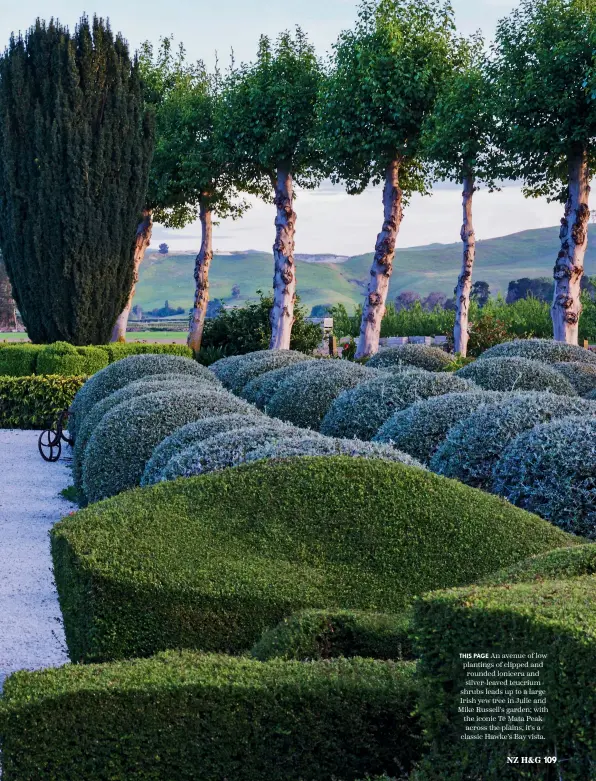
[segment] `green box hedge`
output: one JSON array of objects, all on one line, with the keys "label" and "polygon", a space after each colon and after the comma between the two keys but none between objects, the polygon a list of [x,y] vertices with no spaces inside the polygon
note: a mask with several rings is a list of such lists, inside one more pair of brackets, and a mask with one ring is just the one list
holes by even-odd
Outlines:
[{"label": "green box hedge", "polygon": [[54,424],[62,410],[70,406],[76,394],[88,378],[79,376],[69,377],[47,375],[45,376],[11,377],[0,377],[0,428],[43,429]]},{"label": "green box hedge", "polygon": [[27,344],[0,344],[0,376],[11,376],[15,377],[28,376],[35,374],[36,363],[38,354],[44,347],[40,345]]},{"label": "green box hedge", "polygon": [[[558,770],[565,781],[587,781],[594,778],[594,760],[596,756],[596,691],[594,685],[596,650],[596,577],[587,576],[576,579],[515,584],[498,587],[476,586],[427,594],[415,603],[413,625],[420,657],[419,666],[423,693],[420,700],[420,712],[432,749],[419,778],[446,781],[505,781],[529,778],[559,778]],[[463,652],[484,652],[504,654],[547,653],[540,680],[547,700],[543,733],[546,739],[539,741],[507,739],[491,740],[462,740],[463,716],[458,710],[460,693],[467,681],[458,655]],[[507,756],[558,756],[557,775],[548,775],[549,768],[507,764]]]},{"label": "green box hedge", "polygon": [[109,356],[109,362],[112,363],[123,358],[133,355],[146,354],[162,354],[175,355],[189,358],[193,358],[192,350],[186,345],[172,344],[127,343],[122,343],[117,342],[106,345]]},{"label": "green box hedge", "polygon": [[109,364],[108,349],[101,347],[76,347],[66,342],[57,342],[43,347],[38,353],[35,373],[39,375],[58,374],[65,376],[82,375],[92,375]]},{"label": "green box hedge", "polygon": [[266,663],[229,657],[170,652],[153,658],[99,666],[69,666],[32,673],[19,671],[7,680],[0,710],[0,730],[3,758],[3,781],[243,781],[329,781],[334,778],[351,781],[367,774],[407,770],[420,753],[420,733],[414,711],[416,692],[412,665],[360,659],[305,663],[276,660]]},{"label": "green box hedge", "polygon": [[197,648],[208,651],[238,652],[250,649],[265,630],[300,609],[333,607],[398,613],[413,595],[437,588],[465,584],[531,555],[575,543],[576,538],[498,498],[422,470],[383,460],[328,456],[259,462],[195,478],[187,478],[126,492],[86,508],[56,525],[51,535],[55,574],[71,660],[98,661],[148,655],[171,648]]}]

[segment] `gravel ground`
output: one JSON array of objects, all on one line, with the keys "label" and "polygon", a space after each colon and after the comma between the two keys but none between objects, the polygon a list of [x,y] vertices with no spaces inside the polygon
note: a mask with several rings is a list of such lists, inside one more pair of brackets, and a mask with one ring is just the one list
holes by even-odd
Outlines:
[{"label": "gravel ground", "polygon": [[64,664],[68,661],[60,612],[53,578],[48,533],[54,523],[76,507],[60,496],[60,491],[71,483],[68,461],[63,454],[59,462],[47,463],[41,458],[37,447],[38,431],[0,429],[0,691],[6,676],[19,669],[36,669]]}]

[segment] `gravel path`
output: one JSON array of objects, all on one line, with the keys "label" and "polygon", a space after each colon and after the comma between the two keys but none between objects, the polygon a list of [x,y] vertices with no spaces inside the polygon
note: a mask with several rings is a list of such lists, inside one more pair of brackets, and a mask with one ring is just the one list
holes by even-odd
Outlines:
[{"label": "gravel path", "polygon": [[19,669],[35,669],[64,664],[68,661],[59,607],[53,579],[48,532],[54,523],[76,507],[61,497],[58,493],[71,483],[70,470],[63,455],[57,463],[48,463],[42,460],[37,447],[39,432],[28,430],[12,430],[0,429],[0,691],[6,676]]}]

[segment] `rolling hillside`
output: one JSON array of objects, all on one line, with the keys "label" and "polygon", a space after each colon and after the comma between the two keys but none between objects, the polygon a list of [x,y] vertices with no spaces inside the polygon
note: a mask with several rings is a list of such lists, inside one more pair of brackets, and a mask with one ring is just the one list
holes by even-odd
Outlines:
[{"label": "rolling hillside", "polygon": [[[492,292],[506,292],[510,279],[550,276],[558,248],[558,226],[524,232],[478,242],[474,279],[488,281]],[[318,255],[296,261],[298,293],[308,309],[317,304],[342,303],[349,309],[361,301],[367,284],[372,253],[333,263],[320,261]],[[452,296],[460,265],[461,245],[457,243],[398,249],[396,253],[395,268],[391,281],[390,300],[403,290],[414,290],[422,295],[436,290]],[[172,307],[190,308],[194,290],[194,252],[164,256],[149,251],[142,266],[134,302],[146,311],[162,306],[166,298]],[[257,289],[268,290],[271,284],[273,260],[271,254],[253,251],[216,255],[211,268],[211,297],[240,304],[254,298]],[[586,259],[586,274],[596,276],[596,242],[592,241],[588,248]],[[232,300],[232,288],[236,284],[240,289],[240,297]]]}]

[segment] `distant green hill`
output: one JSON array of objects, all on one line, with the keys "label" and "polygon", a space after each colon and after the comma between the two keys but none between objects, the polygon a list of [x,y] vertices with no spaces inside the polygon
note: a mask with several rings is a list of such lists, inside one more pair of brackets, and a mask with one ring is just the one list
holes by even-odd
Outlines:
[{"label": "distant green hill", "polygon": [[[559,247],[558,226],[524,232],[478,242],[474,278],[488,282],[493,293],[506,291],[510,280],[525,277],[550,277]],[[368,282],[372,253],[352,257],[340,263],[296,261],[298,293],[308,309],[317,304],[342,303],[349,309],[361,302]],[[456,283],[461,259],[461,243],[397,249],[390,289],[390,300],[403,290],[414,290],[423,296],[432,291],[439,291],[451,296]],[[162,306],[166,298],[172,307],[189,308],[192,304],[194,288],[194,253],[162,255],[150,251],[142,265],[134,303],[140,305],[146,311]],[[227,255],[215,255],[210,274],[210,297],[240,304],[254,298],[257,289],[268,290],[271,286],[273,262],[271,254],[252,251]],[[586,274],[596,276],[596,242],[589,244],[586,259]],[[239,298],[232,299],[232,289],[236,284],[240,290]]]}]

